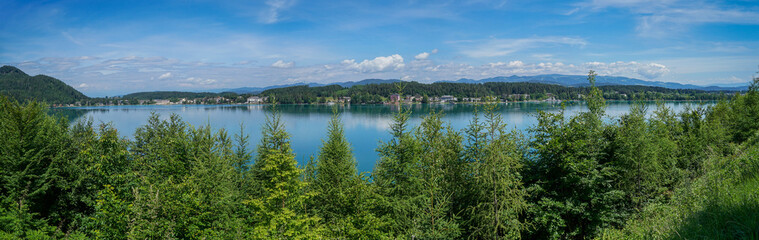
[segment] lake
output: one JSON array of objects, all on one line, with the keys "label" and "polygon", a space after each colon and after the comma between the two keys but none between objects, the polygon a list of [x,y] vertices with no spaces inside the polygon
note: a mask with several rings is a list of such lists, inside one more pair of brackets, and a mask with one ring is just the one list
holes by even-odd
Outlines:
[{"label": "lake", "polygon": [[[264,123],[266,114],[272,109],[270,105],[135,105],[129,106],[85,107],[69,108],[56,108],[51,111],[62,115],[73,121],[90,118],[96,123],[111,123],[125,138],[131,138],[137,128],[145,124],[152,112],[159,113],[164,120],[175,112],[187,123],[197,126],[209,123],[215,129],[224,128],[232,135],[239,132],[240,123],[250,137],[252,150],[260,140],[260,126]],[[357,161],[359,171],[371,171],[379,157],[375,150],[381,141],[390,140],[389,127],[393,113],[398,111],[398,105],[336,105],[344,124],[346,137],[351,144]],[[323,139],[326,137],[327,125],[332,113],[332,105],[278,105],[287,130],[291,135],[291,145],[300,164],[305,164],[311,155],[316,155]],[[556,102],[520,102],[500,105],[500,111],[509,128],[524,131],[536,125],[537,121],[535,116],[538,111],[558,112],[562,104]],[[423,116],[433,110],[444,112],[443,120],[459,131],[467,126],[477,105],[465,104],[417,104],[410,106],[412,110],[411,126],[418,126]],[[629,111],[632,102],[618,101],[609,101],[606,111],[610,121]],[[664,104],[678,113],[689,106],[699,106],[715,102],[691,102],[671,101]],[[587,109],[583,102],[568,102],[566,112],[568,116]],[[655,101],[647,103],[649,115],[657,108]]]}]

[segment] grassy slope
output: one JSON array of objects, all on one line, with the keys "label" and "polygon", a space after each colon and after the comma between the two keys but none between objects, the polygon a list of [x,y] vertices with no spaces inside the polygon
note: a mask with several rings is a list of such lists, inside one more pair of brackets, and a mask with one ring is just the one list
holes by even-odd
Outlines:
[{"label": "grassy slope", "polygon": [[637,218],[629,220],[623,230],[609,229],[604,232],[600,239],[759,239],[759,144],[753,144],[746,146],[734,156],[723,158],[712,158],[705,162],[704,175],[684,186],[677,189],[671,202],[667,204],[658,204],[646,207]]}]

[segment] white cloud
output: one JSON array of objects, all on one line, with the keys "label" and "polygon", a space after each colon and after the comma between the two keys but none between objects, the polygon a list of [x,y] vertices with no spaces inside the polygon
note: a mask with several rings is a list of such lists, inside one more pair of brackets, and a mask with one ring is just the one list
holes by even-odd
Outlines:
[{"label": "white cloud", "polygon": [[398,54],[393,55],[384,57],[377,57],[372,60],[364,60],[360,63],[356,63],[354,59],[347,60],[343,60],[342,64],[347,66],[348,68],[353,69],[359,70],[361,72],[380,72],[392,70],[397,70],[401,69],[405,66],[403,57]]},{"label": "white cloud", "polygon": [[167,72],[163,74],[158,77],[158,79],[165,79],[171,77],[172,73],[171,75],[171,72]]},{"label": "white cloud", "polygon": [[636,77],[642,77],[649,80],[658,78],[659,77],[670,72],[669,68],[663,64],[653,63],[639,63],[634,61],[628,62],[623,62],[620,61],[609,63],[595,62],[591,62],[585,63],[585,67],[596,71],[601,75],[621,76]]},{"label": "white cloud", "polygon": [[[78,57],[70,59],[42,59],[21,63],[9,63],[32,75],[43,74],[55,77],[73,86],[77,86],[90,96],[116,95],[142,91],[173,90],[183,91],[206,90],[215,88],[260,87],[287,83],[308,82],[325,83],[362,80],[371,78],[384,79],[401,79],[428,82],[466,78],[477,79],[513,75],[530,76],[544,74],[559,74],[586,75],[588,70],[593,69],[603,76],[620,76],[650,80],[655,79],[692,83],[693,76],[700,76],[706,73],[731,73],[724,76],[750,76],[756,70],[754,57],[726,58],[663,59],[652,62],[607,62],[567,63],[546,61],[542,62],[531,62],[522,60],[496,61],[479,65],[451,62],[438,64],[431,60],[416,60],[406,63],[399,54],[359,61],[350,59],[338,62],[300,66],[296,65],[286,70],[279,70],[267,65],[244,65],[188,62],[160,57],[136,57],[93,60],[84,60]],[[715,74],[705,83],[703,79],[699,84],[715,84],[735,80],[715,78],[721,76]],[[160,81],[149,81],[162,76],[167,77]],[[160,73],[148,68],[163,69]]]},{"label": "white cloud", "polygon": [[192,77],[190,77],[179,81],[179,86],[186,87],[197,87],[198,85],[203,86],[205,86],[213,84],[217,82],[217,80],[213,79],[208,79]]},{"label": "white cloud", "polygon": [[419,60],[423,60],[428,58],[430,55],[430,53],[424,52],[422,52],[415,56],[415,59]]},{"label": "white cloud", "polygon": [[523,50],[538,48],[545,48],[568,45],[575,47],[582,47],[588,44],[584,39],[571,37],[537,37],[533,38],[511,39],[492,39],[481,41],[465,41],[459,42],[462,54],[475,58],[488,57],[494,57],[505,56]]},{"label": "white cloud", "polygon": [[512,68],[523,67],[524,65],[525,64],[521,61],[515,60],[517,61],[511,61],[507,63],[503,62],[490,63],[486,64],[489,65],[491,68],[504,66],[507,67]]},{"label": "white cloud", "polygon": [[284,62],[283,60],[279,60],[277,61],[271,65],[272,67],[281,68],[291,68],[295,66],[295,62],[291,61],[292,62]]},{"label": "white cloud", "polygon": [[426,60],[430,55],[435,54],[438,52],[438,49],[434,49],[429,52],[424,52],[420,53],[417,55],[415,57],[416,60]]},{"label": "white cloud", "polygon": [[650,63],[645,65],[638,68],[637,73],[649,79],[654,79],[659,77],[664,74],[668,73],[670,70],[665,66],[661,64],[654,63]]}]

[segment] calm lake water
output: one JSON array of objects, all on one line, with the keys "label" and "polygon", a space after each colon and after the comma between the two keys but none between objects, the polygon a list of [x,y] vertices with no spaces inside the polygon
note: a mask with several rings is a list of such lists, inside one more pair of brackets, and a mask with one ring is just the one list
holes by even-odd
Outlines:
[{"label": "calm lake water", "polygon": [[[142,106],[125,106],[58,108],[51,110],[56,114],[61,114],[73,121],[90,118],[96,123],[111,123],[125,138],[131,138],[137,128],[145,124],[153,111],[165,119],[175,112],[187,123],[197,126],[209,123],[215,129],[225,128],[230,134],[238,133],[241,123],[245,131],[250,137],[252,150],[260,140],[260,126],[264,123],[266,114],[272,109],[266,105],[171,105],[165,106],[146,105]],[[346,137],[351,144],[358,163],[358,171],[371,171],[378,158],[375,150],[381,141],[390,140],[389,127],[393,113],[399,109],[394,105],[349,105],[337,107],[344,125]],[[332,106],[324,105],[278,105],[287,130],[291,135],[291,143],[299,163],[304,164],[310,156],[318,154],[318,149],[326,135],[327,125],[332,113]],[[525,131],[536,124],[536,114],[539,110],[551,112],[557,112],[561,107],[560,103],[549,102],[502,103],[499,110],[509,128]],[[458,130],[465,128],[469,123],[476,105],[462,104],[454,104],[442,105],[438,104],[422,105],[412,105],[412,126],[418,126],[422,117],[432,110],[443,111],[444,115],[443,120]],[[607,113],[612,121],[629,110],[632,102],[607,102]],[[665,102],[666,106],[678,112],[686,108],[713,104],[713,102]],[[567,103],[566,114],[571,115],[586,110],[583,102]],[[650,115],[656,107],[654,101],[647,104]]]}]

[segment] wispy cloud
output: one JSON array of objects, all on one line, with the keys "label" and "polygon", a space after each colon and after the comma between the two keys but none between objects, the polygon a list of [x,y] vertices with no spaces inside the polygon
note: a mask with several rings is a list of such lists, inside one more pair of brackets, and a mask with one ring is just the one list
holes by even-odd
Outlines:
[{"label": "wispy cloud", "polygon": [[547,48],[561,46],[583,47],[589,43],[582,38],[570,37],[558,37],[552,36],[550,37],[541,37],[510,39],[493,39],[473,41],[468,41],[452,42],[456,45],[458,45],[464,55],[475,58],[488,57],[493,57],[506,56],[519,51],[538,48]]},{"label": "wispy cloud", "polygon": [[640,36],[660,38],[669,36],[686,31],[691,27],[696,25],[712,23],[744,24],[755,25],[759,24],[759,9],[740,7],[722,5],[716,2],[693,1],[677,0],[593,0],[579,3],[578,6],[593,11],[599,11],[611,8],[622,9],[626,9],[636,15],[638,23],[636,29]]},{"label": "wispy cloud", "polygon": [[84,46],[84,44],[80,41],[76,39],[67,32],[62,32],[62,35],[67,39],[73,43],[78,45],[80,46]]},{"label": "wispy cloud", "polygon": [[261,13],[259,20],[263,23],[272,24],[280,21],[283,18],[280,16],[281,12],[295,5],[295,0],[267,0],[265,4],[269,7]]}]

